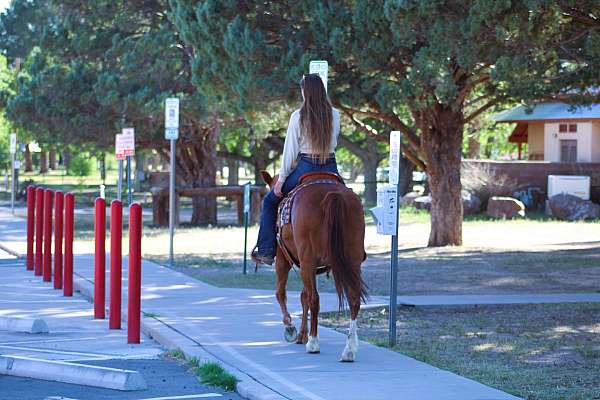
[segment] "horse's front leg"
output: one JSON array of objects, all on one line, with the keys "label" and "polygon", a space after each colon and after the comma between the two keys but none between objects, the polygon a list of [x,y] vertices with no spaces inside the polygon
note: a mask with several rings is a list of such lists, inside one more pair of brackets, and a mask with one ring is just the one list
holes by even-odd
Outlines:
[{"label": "horse's front leg", "polygon": [[292,322],[292,320],[287,308],[287,304],[286,287],[291,266],[285,258],[279,249],[278,249],[275,266],[277,279],[276,290],[276,297],[281,309],[285,329],[284,334],[286,341],[291,342],[296,341],[298,334],[296,329]]},{"label": "horse's front leg", "polygon": [[296,343],[299,344],[303,344],[307,343],[308,339],[308,295],[304,287],[301,293],[302,317],[300,331]]}]

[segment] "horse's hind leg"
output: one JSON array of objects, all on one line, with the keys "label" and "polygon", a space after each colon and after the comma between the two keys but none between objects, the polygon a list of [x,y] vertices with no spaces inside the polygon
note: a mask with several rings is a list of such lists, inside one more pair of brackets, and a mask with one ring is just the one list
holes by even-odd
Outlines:
[{"label": "horse's hind leg", "polygon": [[292,342],[296,341],[298,334],[296,329],[293,324],[287,308],[287,304],[286,287],[289,273],[291,266],[278,249],[278,254],[276,258],[276,266],[275,264],[277,278],[276,291],[276,297],[280,306],[283,318],[283,322],[285,327],[284,336],[287,342]]},{"label": "horse's hind leg", "polygon": [[354,362],[358,349],[357,318],[360,308],[360,292],[350,289],[348,292],[348,301],[351,315],[351,319],[347,339],[346,345],[342,353],[340,361],[347,362]]}]

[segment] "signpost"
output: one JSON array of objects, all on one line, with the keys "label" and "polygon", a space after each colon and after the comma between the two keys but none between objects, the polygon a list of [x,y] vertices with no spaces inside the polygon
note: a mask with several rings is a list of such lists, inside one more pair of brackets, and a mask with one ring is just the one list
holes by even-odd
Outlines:
[{"label": "signpost", "polygon": [[175,208],[175,174],[176,140],[178,139],[179,127],[179,98],[167,98],[165,102],[165,139],[170,140],[170,165],[169,188],[169,235],[170,239],[169,256],[169,263],[171,267],[173,267],[174,261],[174,248],[173,244],[174,240]]},{"label": "signpost", "polygon": [[377,222],[377,233],[392,236],[391,245],[390,284],[389,321],[389,344],[391,348],[396,344],[397,284],[398,252],[399,201],[398,200],[400,188],[399,184],[400,150],[401,136],[399,131],[392,131],[390,135],[389,183],[390,184],[377,190],[377,207],[371,209]]},{"label": "signpost", "polygon": [[135,155],[135,147],[134,132],[134,128],[122,128],[122,135],[121,139],[123,144],[123,148],[127,163],[126,164],[126,174],[128,197],[128,204],[131,205],[133,201],[132,199],[131,176],[131,157]]},{"label": "signpost", "polygon": [[316,61],[310,61],[309,66],[309,74],[318,74],[321,78],[325,87],[326,92],[327,90],[328,84],[328,62],[322,60]]},{"label": "signpost", "polygon": [[12,173],[11,180],[11,211],[14,216],[15,189],[15,159],[17,144],[17,138],[16,133],[10,133],[10,143],[11,165],[11,175]]},{"label": "signpost", "polygon": [[117,194],[117,200],[121,201],[122,195],[122,188],[123,166],[123,161],[125,157],[124,145],[121,134],[117,134],[115,137],[115,155],[118,162],[118,171]]},{"label": "signpost", "polygon": [[248,228],[250,209],[250,205],[251,183],[249,182],[244,185],[243,203],[244,207],[244,234],[245,232],[244,241],[244,252],[243,269],[243,273],[246,274],[247,272],[247,238]]}]

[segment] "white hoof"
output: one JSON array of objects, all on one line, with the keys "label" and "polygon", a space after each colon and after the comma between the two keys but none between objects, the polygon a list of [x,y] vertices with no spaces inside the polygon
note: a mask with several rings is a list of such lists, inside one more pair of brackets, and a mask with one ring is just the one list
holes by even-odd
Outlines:
[{"label": "white hoof", "polygon": [[341,361],[344,362],[354,362],[356,353],[354,352],[356,351],[351,350],[349,345],[347,344],[344,349],[341,356]]},{"label": "white hoof", "polygon": [[358,349],[358,343],[357,324],[354,319],[350,324],[346,345],[342,353],[340,361],[345,362],[354,362]]},{"label": "white hoof", "polygon": [[318,336],[309,336],[308,341],[306,345],[306,349],[307,353],[320,353],[320,348]]}]

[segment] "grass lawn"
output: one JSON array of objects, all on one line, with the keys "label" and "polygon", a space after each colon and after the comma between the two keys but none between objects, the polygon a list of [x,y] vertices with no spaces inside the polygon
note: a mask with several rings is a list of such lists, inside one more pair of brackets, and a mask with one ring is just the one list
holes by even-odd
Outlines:
[{"label": "grass lawn", "polygon": [[[505,391],[528,400],[585,400],[600,399],[600,304],[580,303],[580,304],[417,307],[398,307],[398,344],[392,349],[414,358]],[[359,337],[380,346],[387,346],[387,308],[362,310],[359,317]],[[335,313],[321,315],[320,323],[333,327],[345,333],[349,322]]]}]

